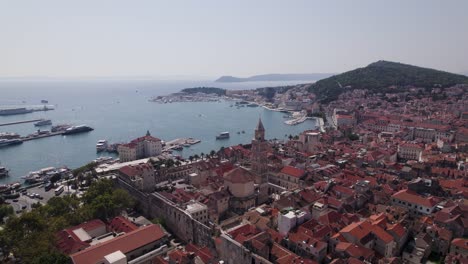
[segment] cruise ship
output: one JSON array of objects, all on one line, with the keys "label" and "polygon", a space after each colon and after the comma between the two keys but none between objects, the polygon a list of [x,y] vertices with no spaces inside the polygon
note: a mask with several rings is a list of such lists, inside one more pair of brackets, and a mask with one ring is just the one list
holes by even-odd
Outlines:
[{"label": "cruise ship", "polygon": [[62,134],[64,135],[68,135],[80,133],[87,132],[94,130],[94,129],[88,126],[84,125],[81,125],[77,126],[73,126],[65,130]]},{"label": "cruise ship", "polygon": [[24,142],[20,139],[0,139],[0,147],[3,147],[11,145],[21,144]]},{"label": "cruise ship", "polygon": [[45,126],[52,125],[52,121],[48,119],[44,119],[39,121],[35,123],[34,122],[34,126]]},{"label": "cruise ship", "polygon": [[33,111],[34,110],[23,108],[13,108],[9,109],[0,109],[0,116],[11,115],[24,114],[28,113],[32,113]]},{"label": "cruise ship", "polygon": [[217,136],[216,137],[217,140],[224,139],[228,139],[230,136],[229,132],[222,132]]}]

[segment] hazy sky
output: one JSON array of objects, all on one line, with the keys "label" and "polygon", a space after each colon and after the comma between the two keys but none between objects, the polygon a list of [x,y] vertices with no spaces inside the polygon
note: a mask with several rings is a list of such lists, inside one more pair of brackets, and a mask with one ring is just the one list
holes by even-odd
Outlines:
[{"label": "hazy sky", "polygon": [[455,72],[468,72],[468,0],[435,1],[429,0],[356,1],[352,0],[334,1],[312,1],[236,0],[232,1],[216,0],[157,1],[86,0],[65,1],[61,0],[0,0],[0,77],[15,76],[38,76],[61,77],[92,76],[165,76],[178,75],[201,76],[233,75],[244,76],[266,73],[293,73],[340,72],[363,66],[380,59],[391,60]]}]

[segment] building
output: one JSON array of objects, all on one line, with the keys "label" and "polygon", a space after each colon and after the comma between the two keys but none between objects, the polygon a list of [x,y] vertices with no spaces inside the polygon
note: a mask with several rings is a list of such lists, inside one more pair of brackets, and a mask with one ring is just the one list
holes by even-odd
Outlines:
[{"label": "building", "polygon": [[423,148],[417,144],[409,143],[404,143],[400,145],[399,144],[397,153],[398,157],[399,158],[407,160],[415,160],[419,161],[421,159],[421,155],[423,150]]},{"label": "building", "polygon": [[457,238],[452,240],[450,249],[450,253],[453,254],[457,255],[461,255],[466,258],[467,256],[468,258],[468,239],[461,238]]},{"label": "building", "polygon": [[72,254],[83,250],[91,246],[93,238],[101,236],[107,233],[105,223],[99,219],[95,219],[81,224],[77,226],[65,229],[57,233],[57,243],[56,245],[59,250],[60,251],[65,254]]},{"label": "building", "polygon": [[154,167],[149,163],[141,163],[143,164],[128,165],[123,167],[119,169],[119,177],[126,182],[130,184],[136,188],[141,191],[152,191],[154,188],[156,183],[155,180],[155,176]]},{"label": "building", "polygon": [[424,197],[420,195],[413,191],[406,189],[404,189],[392,195],[391,200],[393,205],[407,208],[411,214],[416,215],[429,215],[433,213],[436,208],[437,202],[434,197],[430,196],[428,197]]},{"label": "building", "polygon": [[282,187],[288,190],[296,189],[300,187],[302,184],[302,177],[304,177],[306,173],[303,169],[298,168],[291,166],[285,166],[280,172],[275,175],[271,175],[270,179],[270,182],[274,184]]},{"label": "building", "polygon": [[209,219],[208,216],[208,208],[206,205],[199,202],[193,202],[186,205],[186,212],[191,215],[193,219],[197,220],[199,222],[206,224],[208,224]]},{"label": "building", "polygon": [[166,244],[168,241],[168,234],[160,227],[162,226],[152,224],[138,229],[111,239],[70,255],[71,260],[75,264],[95,264],[114,263],[125,264],[131,261],[132,264],[143,263],[147,263],[166,248]]},{"label": "building", "polygon": [[224,175],[224,184],[226,188],[232,196],[230,200],[230,208],[235,211],[242,212],[256,205],[256,199],[254,182],[255,174],[241,167],[237,167]]},{"label": "building", "polygon": [[156,156],[160,155],[162,152],[162,144],[159,138],[152,137],[148,130],[146,136],[141,137],[133,140],[129,143],[120,145],[118,147],[119,158],[121,162],[125,162],[134,160]]}]

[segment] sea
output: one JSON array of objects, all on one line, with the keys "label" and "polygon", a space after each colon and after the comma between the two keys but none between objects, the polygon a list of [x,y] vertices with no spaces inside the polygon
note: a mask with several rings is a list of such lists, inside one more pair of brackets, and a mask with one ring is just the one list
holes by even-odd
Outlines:
[{"label": "sea", "polygon": [[[0,179],[0,184],[22,181],[20,177],[46,167],[62,167],[77,168],[101,156],[117,156],[106,153],[96,153],[96,144],[98,140],[104,139],[111,143],[127,142],[143,135],[148,131],[154,136],[166,141],[178,138],[193,138],[202,140],[197,144],[172,154],[187,158],[192,155],[218,150],[223,147],[250,143],[259,118],[261,118],[266,130],[266,137],[270,139],[285,139],[290,135],[296,135],[305,130],[316,128],[315,120],[310,120],[295,126],[284,125],[284,113],[272,111],[259,107],[231,107],[232,101],[210,102],[187,102],[162,104],[148,101],[153,97],[177,92],[184,88],[205,86],[240,90],[312,82],[312,80],[290,82],[262,82],[218,83],[200,80],[193,81],[185,80],[150,80],[146,79],[132,80],[100,79],[97,80],[0,80],[0,107],[23,106],[21,107],[41,106],[41,100],[47,100],[49,105],[53,105],[56,110],[35,112],[27,114],[7,116],[0,116],[0,123],[4,123],[35,119],[51,119],[53,124],[89,125],[95,129],[91,132],[65,136],[56,136],[28,141],[22,144],[0,148],[0,166],[7,167],[10,171],[10,177]],[[0,126],[0,132],[14,132],[24,136],[34,132],[38,129],[31,123]],[[215,136],[224,131],[230,132],[230,139],[216,140]],[[50,126],[40,128],[50,130]]]}]

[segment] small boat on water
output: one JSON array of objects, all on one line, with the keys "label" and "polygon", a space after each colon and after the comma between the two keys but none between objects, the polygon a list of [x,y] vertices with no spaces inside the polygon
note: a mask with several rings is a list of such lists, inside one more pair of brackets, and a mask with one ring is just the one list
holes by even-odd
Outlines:
[{"label": "small boat on water", "polygon": [[20,135],[16,133],[7,132],[4,132],[0,133],[0,139],[15,139],[20,138]]},{"label": "small boat on water", "polygon": [[245,134],[245,131],[243,130],[240,132],[243,134]]},{"label": "small boat on water", "polygon": [[41,103],[46,104],[48,103],[48,100],[41,100]]},{"label": "small boat on water", "polygon": [[0,167],[0,178],[8,177],[9,175],[9,171],[8,169],[4,167]]},{"label": "small boat on water", "polygon": [[230,136],[229,132],[222,132],[217,136],[216,137],[217,140],[228,139]]},{"label": "small boat on water", "polygon": [[34,126],[45,126],[52,125],[52,121],[49,119],[42,119],[42,120],[35,123],[34,122]]}]

